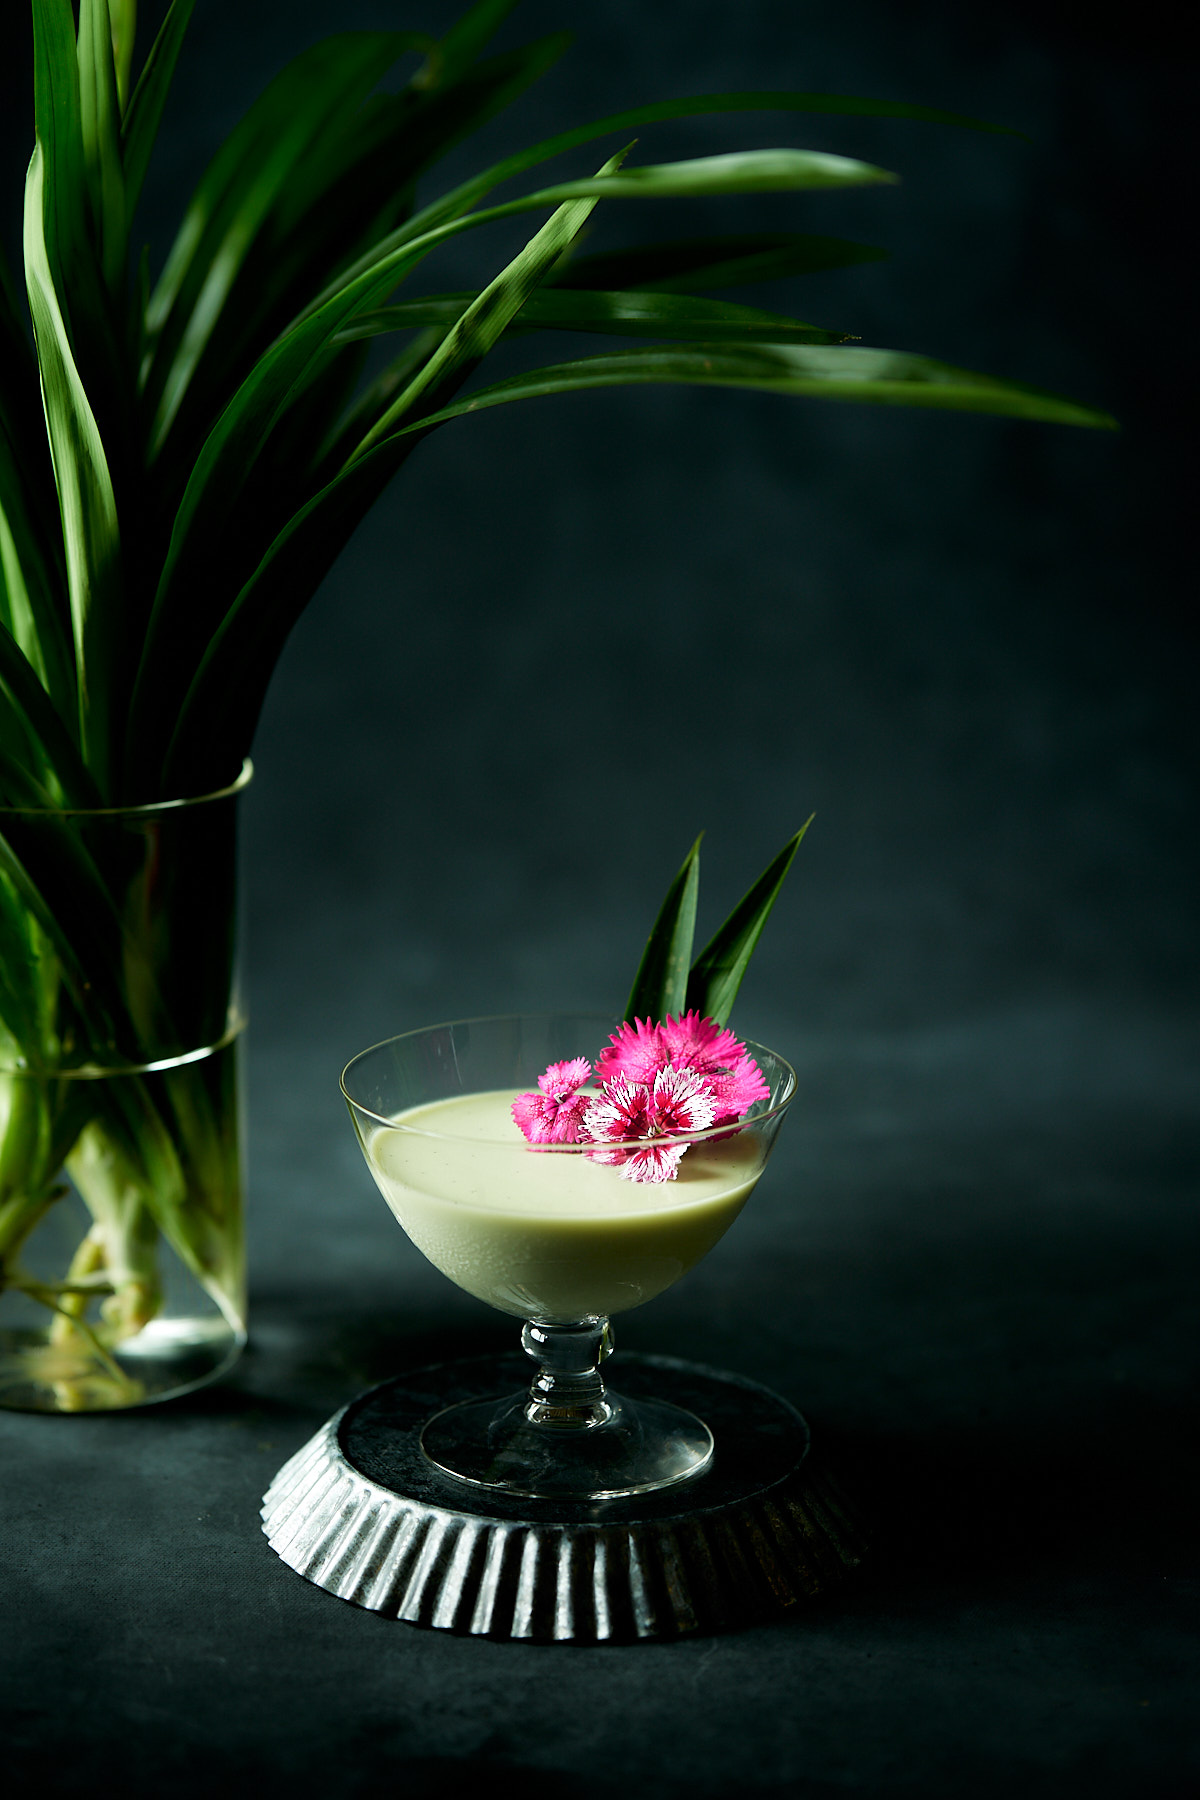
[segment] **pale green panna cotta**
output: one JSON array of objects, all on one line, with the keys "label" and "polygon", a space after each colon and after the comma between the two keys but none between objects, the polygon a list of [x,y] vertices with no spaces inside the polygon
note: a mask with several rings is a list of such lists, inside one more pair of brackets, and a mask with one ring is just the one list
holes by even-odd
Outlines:
[{"label": "pale green panna cotta", "polygon": [[367,1142],[368,1161],[382,1194],[410,1239],[447,1278],[493,1307],[521,1318],[562,1323],[631,1309],[666,1289],[706,1254],[732,1224],[756,1184],[764,1159],[758,1132],[745,1132],[688,1146],[673,1181],[638,1183],[622,1179],[619,1168],[595,1162],[578,1152],[528,1146],[511,1116],[514,1091],[463,1094],[410,1109],[374,1131]]}]

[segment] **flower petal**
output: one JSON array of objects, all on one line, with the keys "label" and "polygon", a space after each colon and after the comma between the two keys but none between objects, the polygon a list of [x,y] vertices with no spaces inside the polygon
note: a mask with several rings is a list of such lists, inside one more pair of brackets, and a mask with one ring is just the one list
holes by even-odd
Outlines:
[{"label": "flower petal", "polygon": [[550,1064],[538,1081],[538,1086],[542,1093],[555,1100],[569,1099],[591,1076],[591,1064],[586,1058],[580,1057],[575,1059]]},{"label": "flower petal", "polygon": [[599,1094],[587,1098],[581,1122],[581,1136],[593,1142],[621,1142],[648,1136],[648,1111],[650,1092],[646,1086],[632,1084],[619,1076],[604,1085]]},{"label": "flower petal", "polygon": [[709,1082],[717,1111],[717,1122],[725,1122],[727,1118],[741,1118],[755,1102],[770,1098],[770,1089],[758,1066],[749,1055],[744,1055],[727,1073],[712,1075]]},{"label": "flower petal", "polygon": [[684,1144],[665,1144],[661,1145],[649,1145],[626,1154],[626,1160],[620,1172],[620,1178],[634,1182],[649,1182],[660,1183],[676,1179],[679,1163],[688,1146]]},{"label": "flower petal", "polygon": [[662,1040],[660,1027],[648,1019],[623,1024],[600,1053],[596,1065],[596,1076],[601,1083],[608,1083],[618,1076],[634,1084],[650,1085],[659,1069],[667,1065],[671,1058]]},{"label": "flower petal", "polygon": [[717,1111],[709,1084],[703,1076],[692,1070],[668,1067],[660,1071],[655,1077],[648,1110],[649,1135],[663,1135],[704,1130],[713,1123]]},{"label": "flower petal", "polygon": [[535,1144],[575,1142],[579,1140],[581,1120],[587,1104],[587,1096],[575,1095],[559,1102],[542,1093],[526,1093],[517,1097],[512,1104],[512,1116],[527,1140]]},{"label": "flower petal", "polygon": [[661,1038],[673,1066],[691,1068],[705,1074],[715,1073],[729,1068],[746,1054],[745,1046],[732,1031],[710,1018],[703,1018],[694,1010],[676,1019],[668,1016],[659,1029]]}]

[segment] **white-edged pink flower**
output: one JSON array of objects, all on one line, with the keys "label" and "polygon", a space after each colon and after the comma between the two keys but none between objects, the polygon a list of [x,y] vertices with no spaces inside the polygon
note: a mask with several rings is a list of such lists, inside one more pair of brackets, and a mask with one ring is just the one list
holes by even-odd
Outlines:
[{"label": "white-edged pink flower", "polygon": [[519,1095],[512,1104],[513,1119],[528,1141],[535,1144],[577,1142],[580,1135],[580,1123],[589,1098],[577,1092],[591,1076],[591,1064],[585,1057],[550,1064],[538,1080],[539,1092]]},{"label": "white-edged pink flower", "polygon": [[[769,1089],[758,1067],[734,1032],[693,1010],[660,1023],[639,1019],[622,1025],[596,1059],[597,1094],[580,1092],[593,1070],[584,1057],[550,1065],[538,1081],[539,1092],[520,1095],[512,1104],[513,1119],[531,1144],[589,1143],[588,1159],[619,1167],[624,1180],[659,1182],[674,1179],[687,1144],[671,1141],[684,1135],[737,1123],[757,1101],[769,1098]],[[642,1140],[638,1149],[623,1147]]]},{"label": "white-edged pink flower", "polygon": [[[605,1084],[600,1093],[589,1101],[581,1122],[580,1137],[613,1148],[590,1151],[591,1160],[620,1165],[621,1178],[640,1182],[659,1182],[674,1179],[687,1143],[669,1142],[675,1136],[707,1129],[715,1118],[715,1104],[704,1079],[693,1071],[659,1068],[651,1085],[631,1082],[619,1074]],[[618,1147],[637,1139],[664,1139],[662,1143],[647,1142],[635,1150]]]},{"label": "white-edged pink flower", "polygon": [[[634,1084],[619,1075],[604,1084],[599,1093],[588,1098],[580,1125],[580,1139],[600,1145],[607,1143],[617,1145],[648,1136],[648,1105],[651,1090],[643,1084]],[[591,1161],[612,1164],[624,1164],[629,1153],[619,1148],[608,1150],[598,1148],[588,1153]]]},{"label": "white-edged pink flower", "polygon": [[620,1173],[622,1179],[642,1183],[659,1183],[676,1179],[680,1160],[688,1146],[684,1144],[665,1144],[660,1146],[649,1145],[626,1154]]},{"label": "white-edged pink flower", "polygon": [[707,1129],[714,1121],[716,1108],[709,1087],[704,1077],[693,1070],[669,1067],[659,1071],[654,1080],[648,1110],[651,1131],[656,1134],[690,1133]]}]

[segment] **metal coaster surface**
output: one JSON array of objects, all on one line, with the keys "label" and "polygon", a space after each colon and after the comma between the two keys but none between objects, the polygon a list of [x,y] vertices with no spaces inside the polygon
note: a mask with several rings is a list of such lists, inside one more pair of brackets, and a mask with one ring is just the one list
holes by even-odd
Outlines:
[{"label": "metal coaster surface", "polygon": [[414,1370],[365,1393],[336,1415],[280,1470],[263,1500],[263,1529],[276,1553],[307,1580],[354,1604],[416,1625],[502,1639],[591,1643],[708,1633],[790,1611],[846,1576],[866,1551],[862,1528],[833,1480],[811,1456],[807,1423],[785,1400],[753,1382],[672,1359],[621,1353],[613,1366],[614,1388],[633,1397],[667,1399],[706,1420],[716,1440],[713,1464],[697,1478],[638,1497],[581,1503],[509,1497],[453,1479],[431,1465],[420,1450],[419,1430],[432,1413],[462,1400],[503,1396],[527,1385],[529,1363],[521,1355],[473,1359]]}]

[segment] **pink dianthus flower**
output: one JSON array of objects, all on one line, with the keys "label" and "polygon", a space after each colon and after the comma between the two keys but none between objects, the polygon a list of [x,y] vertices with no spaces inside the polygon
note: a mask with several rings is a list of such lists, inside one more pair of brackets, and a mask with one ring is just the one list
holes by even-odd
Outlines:
[{"label": "pink dianthus flower", "polygon": [[[552,1064],[539,1079],[537,1093],[520,1094],[511,1106],[514,1120],[531,1144],[590,1144],[588,1159],[620,1167],[622,1179],[659,1182],[674,1179],[687,1144],[668,1141],[673,1137],[737,1123],[755,1102],[769,1097],[769,1089],[758,1067],[734,1032],[693,1010],[658,1024],[646,1018],[621,1025],[595,1063],[599,1093],[581,1093],[593,1070],[585,1057]],[[625,1147],[639,1140],[648,1140],[635,1149]]]},{"label": "pink dianthus flower", "polygon": [[746,1055],[745,1046],[728,1027],[723,1027],[711,1018],[703,1018],[693,1010],[677,1018],[667,1017],[658,1029],[669,1060],[675,1067],[687,1067],[706,1075],[726,1070]]},{"label": "pink dianthus flower", "polygon": [[614,1146],[610,1149],[599,1148],[589,1153],[593,1160],[620,1165],[622,1179],[640,1182],[662,1182],[674,1178],[688,1143],[645,1143],[634,1149],[616,1147],[636,1139],[668,1139],[678,1134],[705,1130],[715,1119],[714,1101],[703,1078],[693,1071],[659,1068],[651,1085],[631,1083],[621,1075],[614,1076],[587,1105],[581,1124],[581,1137]]},{"label": "pink dianthus flower", "polygon": [[662,1027],[649,1020],[635,1019],[633,1023],[624,1022],[601,1051],[596,1064],[597,1080],[603,1084],[618,1076],[633,1084],[651,1085],[658,1071],[669,1063],[670,1057],[662,1039]]},{"label": "pink dianthus flower", "polygon": [[731,1123],[742,1117],[756,1101],[769,1098],[769,1089],[758,1067],[732,1031],[693,1010],[677,1018],[669,1016],[660,1024],[641,1020],[623,1024],[597,1059],[596,1074],[603,1083],[619,1074],[632,1083],[650,1084],[662,1068],[690,1069],[705,1078],[716,1104],[715,1124]]},{"label": "pink dianthus flower", "polygon": [[512,1104],[512,1117],[530,1143],[570,1143],[578,1141],[580,1123],[589,1098],[577,1092],[591,1076],[591,1064],[585,1057],[550,1064],[538,1081],[539,1092],[519,1095]]},{"label": "pink dianthus flower", "polygon": [[[647,1086],[630,1082],[619,1074],[604,1084],[599,1093],[588,1099],[581,1121],[580,1138],[598,1145],[608,1142],[617,1145],[648,1136],[648,1108],[650,1091]],[[590,1160],[613,1165],[626,1163],[628,1152],[621,1148],[605,1149],[598,1148],[589,1153]]]}]

